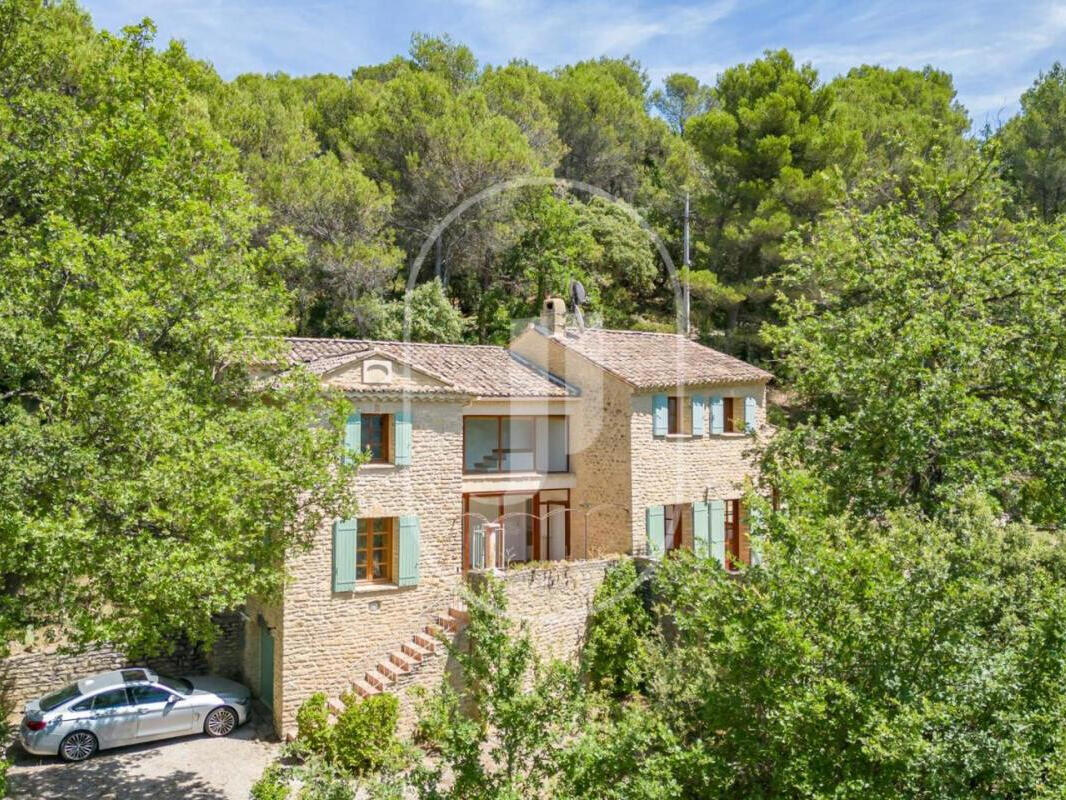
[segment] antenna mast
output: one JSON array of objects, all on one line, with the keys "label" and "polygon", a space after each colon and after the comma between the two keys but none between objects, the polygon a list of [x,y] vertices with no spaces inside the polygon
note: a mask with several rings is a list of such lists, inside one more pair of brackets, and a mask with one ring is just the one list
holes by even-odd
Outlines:
[{"label": "antenna mast", "polygon": [[690,314],[690,286],[688,272],[691,264],[690,259],[690,202],[689,193],[686,192],[685,199],[683,233],[683,265],[685,272],[683,291],[683,323],[685,336],[691,335]]}]

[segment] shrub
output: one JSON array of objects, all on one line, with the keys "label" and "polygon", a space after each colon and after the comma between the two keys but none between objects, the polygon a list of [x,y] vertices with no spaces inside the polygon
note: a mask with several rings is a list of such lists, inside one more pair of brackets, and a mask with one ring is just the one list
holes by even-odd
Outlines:
[{"label": "shrub", "polygon": [[[287,800],[290,794],[289,780],[285,768],[275,762],[267,767],[260,778],[253,785],[251,791],[251,800]],[[0,792],[0,797],[4,796]]]},{"label": "shrub", "polygon": [[[918,512],[900,512],[875,520],[856,516],[823,517],[824,494],[811,499],[790,497],[788,515],[767,515],[766,560],[739,579],[727,577],[716,562],[686,554],[664,560],[654,579],[657,598],[673,617],[670,643],[653,643],[654,679],[649,679],[635,751],[642,755],[628,767],[593,740],[584,753],[604,753],[605,762],[582,772],[587,780],[605,774],[615,786],[667,766],[682,798],[863,798],[869,800],[1012,798],[1061,798],[1066,750],[1066,706],[1061,692],[1066,676],[1066,547],[1059,536],[1002,521],[992,504],[977,496],[963,500],[964,509],[932,519]],[[641,738],[657,726],[666,726],[668,737]],[[617,742],[626,729],[600,736],[602,742]]]},{"label": "shrub", "polygon": [[300,707],[297,712],[297,739],[301,750],[332,760],[332,751],[334,732],[328,721],[329,714],[326,695],[322,692],[316,692],[307,699]]},{"label": "shrub", "polygon": [[339,716],[332,733],[332,760],[340,767],[353,774],[360,775],[398,766],[402,756],[402,749],[396,735],[398,716],[398,702],[396,696],[389,694],[379,694],[361,700],[350,694],[342,698],[346,705],[345,711]]},{"label": "shrub", "polygon": [[355,790],[349,777],[339,768],[318,757],[311,757],[300,771],[301,787],[297,796],[296,800],[355,800]]},{"label": "shrub", "polygon": [[617,697],[627,696],[643,688],[648,672],[648,650],[646,638],[652,627],[652,618],[645,608],[640,593],[637,573],[633,560],[624,560],[609,569],[594,598],[594,611],[590,618],[581,660],[583,674],[589,686]]},{"label": "shrub", "polygon": [[418,732],[423,748],[435,756],[418,764],[410,775],[420,797],[438,800],[511,799],[552,796],[546,791],[555,780],[559,750],[575,729],[583,711],[575,700],[578,687],[575,672],[562,663],[543,664],[537,657],[527,630],[506,617],[506,597],[502,583],[489,577],[466,594],[470,620],[461,641],[447,646],[457,668],[458,691],[445,682],[425,700],[421,709]]}]

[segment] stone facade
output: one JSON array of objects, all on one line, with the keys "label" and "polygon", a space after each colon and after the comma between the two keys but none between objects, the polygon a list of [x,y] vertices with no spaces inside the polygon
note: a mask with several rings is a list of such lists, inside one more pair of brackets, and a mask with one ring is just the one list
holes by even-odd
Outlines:
[{"label": "stone facade", "polygon": [[593,607],[593,598],[607,571],[619,559],[606,558],[584,561],[547,563],[511,570],[501,576],[506,593],[508,618],[526,629],[538,653],[545,659],[573,660],[578,654],[585,638],[588,618]]},{"label": "stone facade", "polygon": [[[646,550],[645,509],[649,506],[739,497],[744,479],[755,474],[751,451],[758,437],[747,434],[653,436],[652,395],[681,395],[682,428],[690,428],[688,396],[695,394],[757,398],[757,436],[766,435],[765,373],[747,366],[748,382],[715,381],[662,387],[640,386],[540,329],[529,328],[512,342],[504,369],[538,376],[511,375],[503,381],[507,386],[544,382],[552,392],[505,397],[457,387],[486,377],[468,372],[488,348],[457,354],[456,346],[434,355],[433,370],[423,375],[398,361],[377,374],[392,373],[394,383],[383,385],[368,377],[358,358],[346,367],[329,354],[322,379],[346,391],[361,414],[411,412],[410,465],[370,464],[362,466],[352,485],[361,518],[416,516],[420,519],[418,585],[357,584],[353,591],[333,592],[333,529],[324,524],[309,549],[293,553],[288,563],[290,578],[278,604],[249,601],[244,629],[244,675],[260,693],[260,631],[269,629],[274,641],[273,709],[276,727],[281,734],[294,733],[296,709],[316,690],[337,698],[459,600],[463,579],[464,495],[549,492],[552,503],[569,491],[570,561],[523,565],[504,573],[510,616],[525,621],[536,647],[546,657],[573,658],[583,640],[591,599],[614,555]],[[464,474],[463,415],[542,415],[561,414],[568,416],[570,472]],[[448,671],[447,658],[438,654],[392,686],[404,699],[410,686],[434,687]],[[699,369],[731,369],[743,364],[718,353]],[[692,546],[691,524],[684,521],[684,544]],[[399,537],[393,537],[393,566],[399,562]],[[409,724],[412,706],[403,701],[403,719]],[[318,340],[303,340],[301,347],[313,351]],[[372,358],[387,361],[387,356],[374,350]]]},{"label": "stone facade", "polygon": [[581,395],[571,416],[570,449],[575,482],[571,495],[572,553],[591,559],[601,555],[630,552],[631,507],[629,488],[632,468],[630,427],[627,423],[631,391],[625,383],[553,339],[530,329],[512,341],[511,349],[581,389]]},{"label": "stone facade", "polygon": [[[649,506],[672,504],[687,504],[696,501],[740,498],[745,480],[755,478],[757,470],[752,456],[759,437],[769,433],[766,423],[766,393],[764,384],[686,387],[680,405],[681,409],[692,408],[688,398],[693,395],[735,397],[755,396],[757,400],[756,424],[757,435],[742,433],[709,434],[709,408],[704,408],[704,435],[696,437],[686,434],[659,436],[653,434],[652,409],[653,393],[632,394],[629,420],[630,436],[634,446],[632,465],[631,502],[634,510],[632,530],[632,552],[641,552],[646,545],[646,519],[644,510]],[[684,546],[692,547],[690,523],[686,518],[683,524]],[[662,389],[666,393],[678,395],[677,386]]]},{"label": "stone facade", "polygon": [[[290,576],[277,622],[274,707],[276,728],[283,733],[293,732],[296,710],[307,697],[319,690],[338,697],[353,681],[412,636],[456,595],[461,575],[462,513],[462,407],[458,403],[438,401],[413,403],[411,466],[368,465],[361,468],[352,488],[359,501],[359,517],[396,517],[415,514],[420,518],[419,583],[415,586],[368,584],[349,592],[332,592],[332,526],[323,525],[309,550],[296,553],[287,564]],[[396,413],[402,404],[361,399],[356,403],[363,413]],[[393,563],[398,561],[395,536]]]},{"label": "stone facade", "polygon": [[[680,396],[681,430],[692,430],[690,398],[694,395],[742,398],[753,395],[757,401],[757,435],[767,436],[765,383],[665,386],[652,391],[639,391],[551,337],[531,328],[518,337],[510,346],[525,357],[581,388],[582,394],[572,436],[576,481],[572,495],[575,520],[581,521],[584,509],[592,509],[589,513],[588,555],[642,552],[646,546],[645,509],[649,506],[741,497],[744,480],[755,477],[756,469],[752,455],[758,437],[743,433],[710,434],[710,407],[703,406],[703,435],[680,434],[656,437],[652,425],[652,397],[657,393]],[[692,546],[691,524],[683,520],[684,546]]]}]

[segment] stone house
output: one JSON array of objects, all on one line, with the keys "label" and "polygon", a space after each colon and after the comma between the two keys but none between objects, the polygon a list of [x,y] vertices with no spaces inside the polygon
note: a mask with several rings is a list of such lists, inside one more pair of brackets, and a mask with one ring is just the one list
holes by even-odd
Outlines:
[{"label": "stone house", "polygon": [[344,439],[350,449],[370,453],[354,481],[359,516],[322,527],[311,548],[291,556],[290,577],[280,603],[267,605],[251,599],[246,606],[243,674],[272,710],[278,732],[294,733],[296,709],[315,690],[337,697],[349,690],[363,696],[413,683],[433,684],[444,671],[435,632],[459,627],[462,614],[455,601],[466,575],[493,568],[508,577],[508,591],[542,628],[542,640],[555,655],[572,653],[580,641],[589,600],[611,556],[635,553],[659,557],[673,549],[694,547],[729,565],[750,560],[740,499],[745,480],[755,475],[750,452],[755,436],[765,434],[767,372],[678,335],[567,327],[564,301],[549,299],[539,323],[530,325],[506,347],[291,338],[290,358],[352,398]]}]

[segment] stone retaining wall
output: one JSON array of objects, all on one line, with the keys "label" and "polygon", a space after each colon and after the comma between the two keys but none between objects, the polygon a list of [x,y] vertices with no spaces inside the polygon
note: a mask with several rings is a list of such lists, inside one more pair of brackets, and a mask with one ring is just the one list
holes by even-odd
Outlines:
[{"label": "stone retaining wall", "polygon": [[49,646],[36,651],[18,653],[0,661],[0,718],[19,715],[26,702],[86,675],[133,665],[146,666],[159,672],[170,674],[190,674],[210,672],[236,678],[240,673],[240,637],[241,621],[237,613],[218,618],[221,634],[211,653],[207,654],[196,648],[180,647],[171,655],[132,661],[115,648],[105,645],[78,651],[70,651],[58,645]]},{"label": "stone retaining wall", "polygon": [[549,562],[508,571],[499,577],[505,586],[508,617],[526,628],[538,653],[545,659],[573,660],[577,657],[583,644],[594,596],[608,569],[617,562],[618,557],[606,557],[598,560],[563,562]]}]

